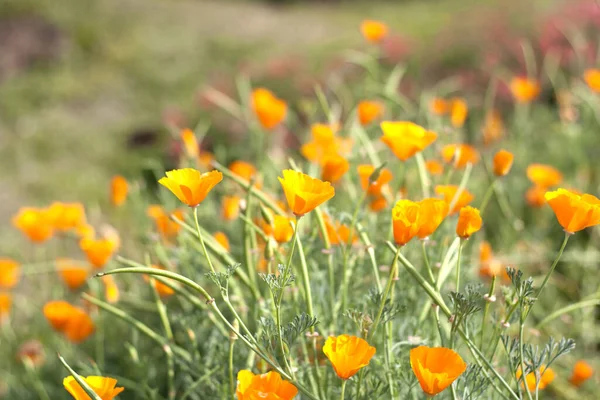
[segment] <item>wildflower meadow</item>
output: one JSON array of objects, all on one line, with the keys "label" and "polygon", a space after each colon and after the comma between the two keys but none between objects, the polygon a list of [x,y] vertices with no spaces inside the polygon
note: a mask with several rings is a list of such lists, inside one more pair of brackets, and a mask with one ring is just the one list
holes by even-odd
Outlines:
[{"label": "wildflower meadow", "polygon": [[[298,61],[277,64],[261,77],[239,67],[224,85],[207,83],[198,94],[200,113],[184,121],[171,115],[163,118],[167,141],[159,144],[161,156],[148,155],[142,171],[124,170],[109,178],[92,182],[102,195],[94,201],[81,201],[75,191],[46,203],[19,204],[6,227],[18,244],[0,256],[0,399],[280,400],[377,399],[597,399],[600,289],[600,166],[600,5],[594,1],[565,5],[528,38],[494,36],[481,50],[472,50],[477,65],[454,67],[451,61],[412,62],[412,51],[384,13],[353,27],[355,46],[337,48],[334,63],[317,67],[318,78],[305,79],[296,70]],[[445,34],[431,46],[458,48]]]}]

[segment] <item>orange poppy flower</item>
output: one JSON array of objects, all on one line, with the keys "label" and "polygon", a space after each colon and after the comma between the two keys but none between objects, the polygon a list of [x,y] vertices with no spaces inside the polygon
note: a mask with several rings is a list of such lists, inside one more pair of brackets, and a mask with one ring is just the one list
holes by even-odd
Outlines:
[{"label": "orange poppy flower", "polygon": [[[350,227],[344,224],[337,222],[334,224],[328,214],[323,213],[327,236],[331,245],[334,246],[342,244],[350,244]],[[355,232],[352,238],[351,242],[354,243],[359,239]]]},{"label": "orange poppy flower", "polygon": [[584,73],[584,79],[586,83],[589,87],[591,89],[595,92],[600,93],[600,69],[587,69]]},{"label": "orange poppy flower", "polygon": [[485,115],[484,125],[482,129],[483,133],[483,141],[486,146],[500,139],[504,134],[505,129],[503,120],[500,114],[497,110],[492,110]]},{"label": "orange poppy flower", "polygon": [[96,268],[102,268],[109,260],[115,250],[115,243],[109,239],[98,239],[82,238],[79,243],[80,248],[86,255],[89,262]]},{"label": "orange poppy flower", "polygon": [[350,167],[349,162],[345,158],[341,156],[336,154],[325,158],[322,164],[322,180],[327,181],[333,184],[339,181],[348,171]]},{"label": "orange poppy flower", "polygon": [[529,188],[526,193],[525,196],[527,203],[532,207],[539,208],[543,206],[546,202],[545,196],[547,189],[540,186],[536,185]]},{"label": "orange poppy flower", "polygon": [[286,102],[278,98],[270,91],[264,88],[258,88],[252,91],[252,104],[253,110],[263,128],[269,130],[273,129],[284,120],[287,112],[287,106]]},{"label": "orange poppy flower", "polygon": [[291,400],[298,394],[298,389],[291,383],[282,379],[280,374],[274,371],[269,372],[261,375],[256,375],[248,370],[242,370],[238,372],[237,379],[238,382],[236,392],[237,400],[257,400],[261,399],[284,400]]},{"label": "orange poppy flower", "polygon": [[[437,185],[435,189],[436,194],[443,196],[444,200],[450,205],[458,191],[459,187],[455,185]],[[454,206],[449,212],[451,214],[458,212],[462,208],[468,205],[475,197],[465,188],[460,194]]]},{"label": "orange poppy flower", "polygon": [[424,239],[432,235],[442,222],[448,213],[448,203],[444,200],[431,198],[427,198],[417,203],[419,206],[418,228],[417,235],[420,239]]},{"label": "orange poppy flower", "polygon": [[15,261],[11,259],[5,258],[0,258],[0,288],[6,289],[10,289],[16,286],[20,279],[20,265]]},{"label": "orange poppy flower", "polygon": [[473,234],[480,230],[482,225],[482,219],[479,210],[470,206],[467,206],[460,209],[458,220],[456,228],[456,235],[463,239],[467,239]]},{"label": "orange poppy flower", "polygon": [[222,209],[221,213],[224,220],[228,221],[235,220],[239,215],[240,209],[240,205],[241,197],[233,195],[235,196],[224,196],[222,202]]},{"label": "orange poppy flower", "polygon": [[277,215],[273,217],[273,224],[272,235],[275,240],[280,244],[289,242],[292,238],[294,233],[294,229],[290,223],[296,223],[295,218],[290,218],[285,216]]},{"label": "orange poppy flower", "polygon": [[177,235],[181,229],[181,226],[170,218],[172,216],[182,221],[184,220],[184,210],[178,209],[168,214],[160,205],[153,205],[148,207],[147,213],[155,222],[157,230],[162,237],[167,240]]},{"label": "orange poppy flower", "polygon": [[126,179],[119,175],[117,175],[112,178],[111,182],[110,191],[111,196],[110,196],[112,204],[117,207],[125,203],[127,197],[128,191],[128,183]]},{"label": "orange poppy flower", "polygon": [[388,29],[387,25],[382,22],[374,20],[364,20],[360,26],[360,30],[364,38],[368,41],[374,43],[378,43],[382,41],[388,34]]},{"label": "orange poppy flower", "polygon": [[335,190],[329,182],[324,182],[318,179],[313,178],[305,174],[291,170],[283,170],[283,178],[279,177],[278,178],[283,188],[289,207],[294,215],[300,217],[313,210],[321,204],[335,196]]},{"label": "orange poppy flower", "polygon": [[593,376],[594,371],[590,364],[583,360],[580,360],[575,363],[572,374],[569,380],[571,384],[577,387],[581,386],[584,382]]},{"label": "orange poppy flower", "polygon": [[57,271],[59,275],[69,289],[74,290],[78,289],[86,282],[89,272],[88,268],[81,266],[77,265],[77,262],[73,260],[64,258],[58,258],[56,261],[56,265]]},{"label": "orange poppy flower", "polygon": [[12,296],[10,293],[0,292],[0,323],[8,319],[12,305]]},{"label": "orange poppy flower", "polygon": [[507,150],[501,149],[494,155],[493,162],[493,171],[495,175],[499,177],[507,175],[512,167],[514,158],[513,154]]},{"label": "orange poppy flower", "polygon": [[442,116],[448,113],[451,108],[451,104],[447,101],[445,99],[436,97],[430,103],[430,109],[433,114],[438,116]]},{"label": "orange poppy flower", "polygon": [[453,127],[458,128],[462,127],[464,124],[468,115],[468,108],[467,104],[465,100],[461,98],[453,98],[450,103],[451,104],[450,111],[450,117],[451,123]]},{"label": "orange poppy flower", "polygon": [[197,159],[199,156],[199,145],[195,133],[190,129],[185,128],[180,133],[180,137],[184,145],[185,151],[188,157],[192,159]]},{"label": "orange poppy flower", "polygon": [[[539,390],[543,390],[554,380],[555,376],[554,372],[551,368],[547,368],[543,364],[540,368],[540,378],[538,383],[537,381],[537,386]],[[532,371],[533,372],[528,373],[525,379],[529,391],[534,392],[536,389],[536,373]],[[521,368],[519,367],[516,373],[516,378],[519,379],[521,378],[522,374]],[[521,385],[524,389],[523,383],[521,381]]]},{"label": "orange poppy flower", "polygon": [[[160,297],[164,297],[162,298],[168,297],[174,294],[175,292],[172,288],[154,279],[153,278],[152,283],[152,284],[158,293]],[[158,265],[151,265],[151,269],[152,268],[163,270],[167,269],[163,267]],[[144,280],[148,282],[150,279],[148,275],[144,275]]]},{"label": "orange poppy flower", "polygon": [[351,152],[353,142],[351,138],[336,137],[335,133],[339,129],[339,125],[335,124],[313,124],[311,128],[311,141],[303,145],[300,150],[302,155],[308,160],[312,162],[322,164],[326,158],[336,155],[344,156]]},{"label": "orange poppy flower", "polygon": [[375,355],[376,349],[368,344],[364,339],[351,335],[343,334],[336,337],[332,336],[328,337],[323,347],[323,351],[332,364],[335,371],[339,378],[346,380],[352,377],[362,368],[368,365],[372,357]]},{"label": "orange poppy flower", "polygon": [[236,160],[229,164],[228,168],[229,168],[231,172],[248,182],[250,182],[255,176],[257,172],[255,166],[248,162],[240,160]]},{"label": "orange poppy flower", "polygon": [[443,160],[448,163],[452,163],[453,167],[458,169],[462,169],[466,167],[469,163],[474,165],[478,162],[480,157],[478,152],[473,146],[466,144],[448,144],[442,148],[441,153]]},{"label": "orange poppy flower", "polygon": [[212,164],[215,159],[214,155],[210,152],[206,151],[200,151],[198,158],[198,162],[200,166],[201,166],[205,169],[209,169],[212,168]]},{"label": "orange poppy flower", "polygon": [[446,389],[450,385],[466,370],[467,366],[461,357],[456,352],[451,349],[442,347],[432,348],[425,346],[420,346],[410,350],[410,361],[411,367],[423,391],[430,396],[434,396]]},{"label": "orange poppy flower", "polygon": [[374,197],[373,197],[369,204],[369,209],[374,212],[378,212],[383,210],[387,208],[388,204],[387,199],[383,196],[376,196]]},{"label": "orange poppy flower", "polygon": [[589,194],[585,194],[581,195],[565,189],[561,188],[555,191],[546,193],[545,198],[557,217],[558,221],[565,231],[571,234],[592,226],[600,224],[600,200],[594,196]]},{"label": "orange poppy flower", "polygon": [[76,234],[80,239],[85,238],[94,238],[96,234],[96,232],[93,226],[89,224],[85,223],[75,228],[75,232]]},{"label": "orange poppy flower", "polygon": [[230,250],[230,245],[229,240],[225,233],[218,231],[220,232],[215,232],[213,235],[214,239],[227,251],[229,252]]},{"label": "orange poppy flower", "polygon": [[[83,378],[88,386],[103,400],[112,400],[122,392],[124,391],[124,387],[116,387],[117,381],[116,379],[99,376],[87,376],[89,377]],[[90,398],[81,386],[77,382],[73,376],[64,377],[63,385],[75,400],[89,400]]]},{"label": "orange poppy flower", "polygon": [[53,328],[66,336],[72,343],[79,343],[85,340],[96,330],[93,322],[89,315],[82,309],[74,306],[67,302],[63,301],[50,301],[43,307],[43,313]]},{"label": "orange poppy flower", "polygon": [[105,286],[105,297],[107,302],[113,304],[118,302],[120,297],[120,292],[118,287],[112,275],[106,275],[101,278]]},{"label": "orange poppy flower", "polygon": [[386,168],[381,169],[378,176],[373,182],[371,177],[376,169],[373,165],[362,164],[357,167],[362,189],[367,191],[368,195],[376,197],[380,197],[383,193],[388,184],[393,178],[391,171]]},{"label": "orange poppy flower", "polygon": [[537,98],[541,91],[540,83],[536,79],[532,79],[525,77],[516,77],[511,80],[509,87],[512,94],[515,100],[519,103],[527,103],[531,102]]},{"label": "orange poppy flower", "polygon": [[47,210],[47,211],[52,224],[55,230],[66,232],[72,229],[76,229],[86,223],[86,219],[84,206],[80,203],[69,203],[53,202]]},{"label": "orange poppy flower", "polygon": [[527,176],[531,182],[540,187],[544,188],[548,188],[560,184],[563,178],[562,174],[555,168],[549,165],[542,164],[538,164],[534,163],[529,165],[526,172]]},{"label": "orange poppy flower", "polygon": [[509,282],[510,280],[505,267],[503,263],[495,258],[492,251],[491,245],[487,241],[483,241],[480,245],[479,252],[479,259],[480,263],[479,270],[479,276],[482,278],[492,278],[495,276],[501,276],[505,282]]},{"label": "orange poppy flower", "polygon": [[424,149],[434,142],[437,138],[437,134],[426,129],[412,122],[404,121],[385,121],[380,124],[383,134],[381,139],[392,151],[400,160],[405,161]]},{"label": "orange poppy flower", "polygon": [[426,163],[426,168],[430,175],[437,176],[443,174],[444,170],[444,167],[442,163],[436,160],[428,160]]},{"label": "orange poppy flower", "polygon": [[27,363],[34,367],[38,367],[44,364],[45,360],[45,354],[43,345],[37,340],[28,340],[20,345],[17,353],[17,357],[20,362]]},{"label": "orange poppy flower", "polygon": [[419,205],[413,201],[407,200],[399,200],[394,207],[392,211],[393,234],[395,243],[403,247],[407,243],[414,237],[417,235],[418,229]]},{"label": "orange poppy flower", "polygon": [[41,243],[51,238],[53,234],[53,222],[48,211],[49,210],[25,207],[19,209],[17,215],[12,220],[13,225],[29,238],[33,243]]},{"label": "orange poppy flower", "polygon": [[158,182],[169,189],[177,198],[185,204],[191,207],[196,207],[204,200],[213,187],[219,183],[223,178],[222,173],[215,170],[205,173],[189,168],[167,171],[165,177],[161,178]]},{"label": "orange poppy flower", "polygon": [[358,116],[360,123],[364,126],[369,124],[383,115],[384,111],[384,106],[382,102],[376,101],[365,100],[358,103],[357,110]]}]

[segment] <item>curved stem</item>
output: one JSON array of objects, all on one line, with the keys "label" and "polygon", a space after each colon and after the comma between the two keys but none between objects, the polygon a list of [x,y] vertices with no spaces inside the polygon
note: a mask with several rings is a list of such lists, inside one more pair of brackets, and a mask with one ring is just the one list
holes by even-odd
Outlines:
[{"label": "curved stem", "polygon": [[200,229],[198,219],[198,207],[194,207],[193,211],[194,215],[194,217],[197,233],[202,249],[202,250],[210,268],[211,272],[216,273],[213,265],[205,245]]}]

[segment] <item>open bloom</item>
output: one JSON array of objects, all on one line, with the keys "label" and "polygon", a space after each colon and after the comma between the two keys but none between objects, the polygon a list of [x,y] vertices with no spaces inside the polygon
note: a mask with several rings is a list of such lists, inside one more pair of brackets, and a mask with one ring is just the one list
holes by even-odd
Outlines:
[{"label": "open bloom", "polygon": [[406,244],[415,237],[418,231],[418,227],[419,205],[413,201],[407,200],[399,200],[394,207],[392,211],[392,218],[394,239],[395,243],[401,246]]},{"label": "open bloom", "polygon": [[326,229],[326,233],[328,238],[331,245],[334,246],[342,244],[350,244],[355,242],[359,239],[355,231],[350,239],[351,230],[350,227],[346,225],[339,222],[334,223],[331,219],[327,214],[323,213],[323,216]]},{"label": "open bloom", "polygon": [[360,30],[363,36],[367,41],[375,43],[381,42],[388,34],[388,29],[387,25],[382,22],[374,20],[364,20],[360,26]]},{"label": "open bloom", "polygon": [[410,350],[410,361],[411,367],[420,384],[423,391],[430,396],[434,396],[443,391],[455,381],[466,369],[467,365],[457,353],[451,349],[441,347],[433,348],[425,346],[420,346]]},{"label": "open bloom", "polygon": [[512,94],[515,100],[519,103],[528,103],[536,99],[541,91],[540,83],[536,80],[525,77],[516,77],[511,80],[509,87]]},{"label": "open bloom", "polygon": [[196,137],[194,132],[190,129],[183,129],[180,133],[180,137],[184,145],[185,151],[188,157],[192,159],[197,159],[199,156],[199,145]]},{"label": "open bloom", "polygon": [[357,171],[359,176],[362,189],[367,191],[368,196],[379,197],[383,195],[387,188],[388,183],[393,179],[391,171],[386,168],[381,169],[376,177],[372,176],[376,169],[373,165],[362,164],[357,167]]},{"label": "open bloom", "polygon": [[73,229],[77,229],[86,223],[86,219],[84,206],[80,203],[68,203],[54,202],[48,207],[47,212],[48,217],[54,229],[58,231],[65,232]]},{"label": "open bloom", "polygon": [[210,172],[204,173],[191,168],[185,168],[166,172],[166,177],[160,178],[159,183],[166,187],[181,201],[185,204],[191,207],[196,207],[204,200],[213,187],[224,179],[221,172],[214,170]]},{"label": "open bloom", "polygon": [[[117,381],[116,379],[99,376],[87,376],[89,377],[83,378],[88,386],[103,400],[112,400],[125,389],[122,387],[116,387]],[[66,390],[72,395],[75,400],[89,400],[90,398],[72,375],[64,378],[63,383]]]},{"label": "open bloom", "polygon": [[511,152],[507,151],[508,150],[501,149],[494,155],[493,162],[493,171],[495,175],[499,177],[504,176],[508,174],[513,164],[514,156]]},{"label": "open bloom", "polygon": [[311,125],[311,140],[303,145],[300,150],[303,156],[308,160],[314,163],[323,164],[326,159],[335,155],[344,156],[348,155],[352,151],[353,139],[337,136],[336,133],[339,129],[339,124],[323,124],[319,123]]},{"label": "open bloom", "polygon": [[56,330],[62,333],[73,343],[80,343],[89,337],[95,330],[95,326],[91,318],[83,309],[76,307],[65,301],[50,301],[43,307],[43,312],[52,327]]},{"label": "open bloom", "polygon": [[[528,373],[525,379],[527,386],[530,392],[534,392],[536,389],[536,384],[539,390],[545,389],[554,379],[555,375],[554,371],[550,368],[546,368],[546,365],[541,365],[539,373],[539,382],[536,378],[536,373],[532,371]],[[519,379],[521,378],[522,374],[521,368],[518,368],[516,374],[516,378]],[[524,387],[523,383],[521,381],[521,386]]]},{"label": "open bloom", "polygon": [[283,170],[283,178],[279,177],[278,178],[283,188],[288,205],[292,212],[298,217],[300,217],[313,210],[321,204],[335,196],[335,190],[329,182],[324,182],[318,179],[313,178],[305,174],[291,170]]},{"label": "open bloom", "polygon": [[19,209],[18,213],[12,220],[14,226],[18,229],[34,243],[41,243],[51,238],[53,234],[53,225],[48,210],[26,207],[24,207]]},{"label": "open bloom", "polygon": [[255,177],[257,172],[256,167],[252,164],[248,162],[240,160],[237,160],[230,163],[228,167],[231,171],[234,174],[248,182],[249,182]]},{"label": "open bloom", "polygon": [[467,239],[473,234],[480,230],[482,225],[482,219],[479,210],[469,206],[467,206],[460,209],[458,220],[456,228],[456,233],[459,237],[463,239]]},{"label": "open bloom", "polygon": [[430,175],[436,176],[441,175],[444,171],[444,167],[442,163],[436,160],[428,160],[426,163],[426,168]]},{"label": "open bloom", "polygon": [[270,130],[274,128],[282,122],[286,116],[287,108],[286,102],[278,98],[270,91],[264,88],[258,88],[252,91],[252,108],[263,128]]},{"label": "open bloom", "polygon": [[184,211],[181,209],[177,209],[172,212],[168,213],[160,205],[150,205],[147,210],[147,215],[151,217],[154,221],[158,232],[163,239],[168,240],[176,236],[181,229],[181,225],[174,221],[171,217],[177,218],[179,220],[184,221]]},{"label": "open bloom", "polygon": [[322,175],[321,177],[323,181],[327,181],[333,184],[339,181],[348,171],[350,167],[348,160],[342,156],[335,154],[336,155],[329,156],[325,158],[322,164]]},{"label": "open bloom", "polygon": [[274,371],[271,371],[265,374],[257,375],[248,370],[240,370],[237,376],[238,382],[236,392],[238,400],[261,400],[265,399],[272,400],[291,400],[298,394],[298,389],[291,383],[282,379],[280,374]]},{"label": "open bloom", "polygon": [[360,123],[364,126],[369,124],[373,121],[379,118],[383,115],[384,109],[383,103],[377,101],[365,100],[358,103],[357,110],[358,116]]},{"label": "open bloom", "polygon": [[224,220],[229,221],[235,220],[239,216],[240,208],[240,204],[241,198],[238,196],[232,195],[234,196],[224,196],[222,200],[222,211],[221,213]]},{"label": "open bloom", "polygon": [[112,178],[110,188],[110,199],[112,204],[117,207],[125,203],[127,197],[128,191],[128,183],[126,179],[119,175],[117,175]]},{"label": "open bloom", "polygon": [[381,139],[392,151],[400,160],[405,161],[424,149],[434,142],[437,138],[437,134],[426,129],[412,122],[404,121],[385,121],[380,124],[383,134]]},{"label": "open bloom", "polygon": [[448,213],[448,203],[444,200],[432,198],[428,198],[417,203],[419,207],[418,228],[417,235],[420,239],[424,239],[432,235],[437,229],[447,215]]},{"label": "open bloom", "polygon": [[595,92],[600,93],[600,69],[587,69],[584,73],[584,79],[586,83],[589,87],[591,89]]},{"label": "open bloom", "polygon": [[96,268],[102,268],[108,261],[111,257],[114,251],[116,250],[114,240],[104,238],[102,239],[98,239],[82,238],[79,243],[80,248],[86,255],[89,262]]},{"label": "open bloom", "polygon": [[560,224],[567,233],[574,233],[583,229],[600,224],[600,200],[594,196],[589,194],[585,194],[581,195],[562,188],[555,191],[545,193],[545,199],[553,210]]},{"label": "open bloom", "polygon": [[458,194],[457,198],[453,207],[449,212],[451,214],[458,212],[462,208],[468,205],[474,198],[474,197],[469,191],[465,189],[458,193],[459,187],[455,185],[438,185],[434,188],[437,195],[442,195],[445,201],[450,205]]},{"label": "open bloom", "polygon": [[461,98],[453,98],[450,103],[451,104],[450,109],[450,118],[452,126],[456,128],[459,128],[463,126],[465,122],[468,115],[468,108],[467,104],[465,100]]},{"label": "open bloom", "polygon": [[20,279],[20,265],[15,261],[11,259],[5,258],[0,258],[0,289],[10,289],[17,285]]},{"label": "open bloom", "polygon": [[343,334],[336,337],[330,336],[326,341],[323,347],[323,351],[332,364],[337,375],[342,379],[347,380],[357,373],[360,369],[368,365],[371,359],[374,355],[376,351],[375,347],[370,346],[364,339],[354,336]]},{"label": "open bloom", "polygon": [[577,387],[581,386],[585,381],[592,377],[593,373],[594,373],[593,369],[585,360],[580,360],[575,363],[572,374],[569,380],[571,384]]},{"label": "open bloom", "polygon": [[59,275],[68,288],[72,290],[76,290],[80,288],[86,281],[89,273],[89,269],[87,267],[80,265],[75,261],[70,259],[62,258],[58,258],[56,261],[56,265],[57,271]]},{"label": "open bloom", "polygon": [[543,188],[547,188],[558,185],[562,181],[563,177],[561,173],[555,168],[549,165],[533,163],[528,166],[526,172],[528,179],[535,185]]},{"label": "open bloom", "polygon": [[476,164],[479,160],[479,153],[473,146],[466,144],[450,144],[443,147],[441,151],[441,155],[445,162],[450,163],[455,167],[453,168],[461,169],[465,168],[469,164]]}]

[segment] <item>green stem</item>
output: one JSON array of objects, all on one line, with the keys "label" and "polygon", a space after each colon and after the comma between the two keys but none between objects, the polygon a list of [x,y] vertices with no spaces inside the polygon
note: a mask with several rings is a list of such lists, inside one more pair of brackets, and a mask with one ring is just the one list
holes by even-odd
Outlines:
[{"label": "green stem", "polygon": [[498,179],[494,179],[491,183],[484,195],[483,199],[479,208],[481,214],[483,215],[483,213],[487,206],[488,205],[493,193],[494,193],[494,188],[496,184],[497,180]]},{"label": "green stem", "polygon": [[461,239],[461,241],[459,245],[457,257],[456,274],[456,292],[458,293],[460,290],[460,282],[461,262],[461,257],[464,240]]},{"label": "green stem", "polygon": [[491,282],[490,289],[488,292],[488,297],[485,304],[481,327],[480,344],[480,348],[483,348],[483,346],[485,335],[485,329],[490,306],[490,300],[494,294],[495,290],[496,281],[497,277],[494,275]]},{"label": "green stem", "polygon": [[194,215],[194,217],[197,233],[202,249],[202,250],[210,268],[211,272],[216,273],[216,272],[213,265],[205,245],[200,229],[198,219],[198,207],[194,207],[193,211]]},{"label": "green stem", "polygon": [[[341,310],[344,310],[346,306],[348,289],[348,282],[350,277],[348,271],[348,264],[351,246],[359,211],[360,211],[361,207],[367,196],[367,192],[365,191],[355,208],[352,218],[350,227],[349,242],[342,244],[344,250],[343,253],[342,284]],[[337,314],[338,307],[335,308]]]},{"label": "green stem", "polygon": [[600,305],[600,299],[590,299],[592,300],[587,300],[576,303],[562,308],[552,313],[545,318],[537,324],[536,328],[540,328],[558,317],[564,314],[580,309],[580,308],[591,307],[598,305]]},{"label": "green stem", "polygon": [[421,243],[423,258],[426,268],[428,274],[432,284],[435,285],[436,281],[432,270],[431,267],[427,253],[426,245],[426,241],[421,239]]},{"label": "green stem", "polygon": [[398,264],[398,260],[400,256],[401,247],[398,247],[394,259],[390,268],[390,273],[386,285],[385,290],[383,294],[376,318],[374,321],[371,331],[370,337],[373,338],[380,322],[387,299],[391,293],[394,282],[394,278],[396,273]]},{"label": "green stem", "polygon": [[430,188],[431,184],[426,168],[425,162],[422,153],[418,152],[415,156],[417,163],[419,177],[420,185],[421,183],[422,193],[424,198],[428,198],[430,195]]},{"label": "green stem", "polygon": [[524,330],[526,314],[524,308],[525,307],[521,299],[521,314],[519,328],[519,362],[521,370],[521,376],[520,380],[521,380],[525,389],[529,400],[533,400],[526,378],[527,373],[525,369],[524,354]]},{"label": "green stem", "polygon": [[345,391],[347,382],[348,381],[344,379],[342,382],[341,393],[340,400],[344,400],[345,398]]},{"label": "green stem", "polygon": [[235,339],[230,338],[229,351],[229,356],[228,361],[229,371],[230,391],[231,399],[235,399],[236,391],[234,375],[234,371],[233,360],[234,351]]}]

